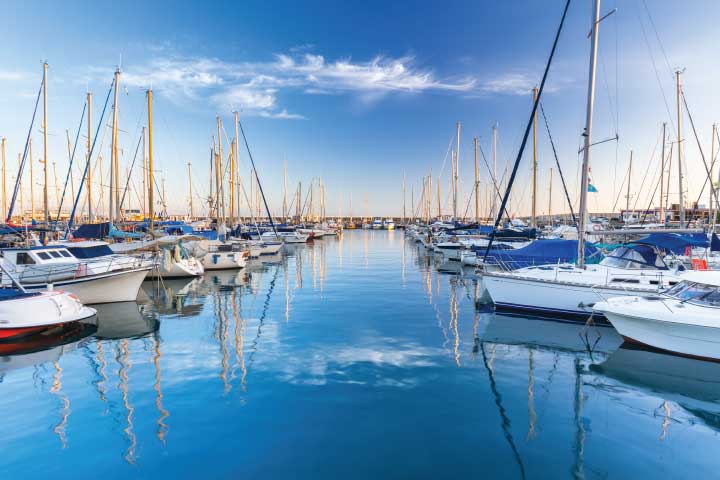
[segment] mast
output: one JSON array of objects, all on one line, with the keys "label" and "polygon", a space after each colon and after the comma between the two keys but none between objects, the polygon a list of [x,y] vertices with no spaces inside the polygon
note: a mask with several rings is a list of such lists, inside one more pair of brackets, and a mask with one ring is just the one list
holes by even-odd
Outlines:
[{"label": "mast", "polygon": [[35,209],[34,184],[33,160],[32,147],[32,137],[29,140],[29,151],[30,177],[30,182],[31,218],[31,222],[34,218]]},{"label": "mast", "polygon": [[659,223],[664,224],[665,216],[664,189],[665,158],[666,136],[666,124],[664,121],[662,131],[663,132],[662,137],[661,163],[660,182],[660,198]]},{"label": "mast", "polygon": [[229,217],[231,229],[235,224],[235,204],[234,200],[235,194],[235,185],[234,181],[235,175],[235,161],[236,143],[236,139],[233,139],[231,143],[230,161],[229,184],[230,187],[229,192]]},{"label": "mast", "polygon": [[350,191],[349,196],[349,223],[353,223],[352,208],[352,194]]},{"label": "mast", "polygon": [[683,141],[682,136],[682,121],[681,98],[681,91],[682,93],[680,76],[682,72],[678,69],[676,72],[676,91],[677,113],[677,137],[678,147],[677,149],[679,193],[679,219],[681,226],[685,224],[685,211],[683,189],[682,158],[682,145]]},{"label": "mast", "polygon": [[474,184],[475,206],[475,222],[478,223],[480,222],[480,210],[479,187],[479,179],[478,156],[478,137],[473,138],[474,154],[474,177],[475,175]]},{"label": "mast", "polygon": [[[235,167],[235,176],[231,177],[231,182],[235,182],[236,176],[239,180],[240,172],[239,145],[239,133],[238,129],[239,121],[239,112],[234,110],[233,114],[235,135],[234,149],[234,153],[233,157],[236,164]],[[240,216],[240,181],[237,181],[237,206],[236,213],[239,218]],[[231,203],[234,201],[231,195]]]},{"label": "mast", "polygon": [[590,166],[590,151],[594,102],[598,39],[600,4],[600,0],[594,0],[593,16],[591,26],[591,48],[590,55],[587,100],[586,121],[584,137],[583,159],[581,173],[580,196],[580,205],[577,230],[578,230],[578,267],[585,268],[585,260],[584,256],[585,246],[585,233],[587,209],[588,170]]},{"label": "mast", "polygon": [[48,225],[50,220],[48,198],[48,145],[47,136],[48,132],[47,103],[47,81],[48,63],[44,61],[43,68],[43,165],[44,179],[43,196],[44,222]]},{"label": "mast", "polygon": [[715,163],[715,141],[716,125],[717,124],[713,123],[712,128],[711,150],[710,173],[710,191],[708,207],[708,225],[711,225],[711,215],[712,217],[713,232],[714,230],[714,216],[712,216],[713,209],[713,195],[715,195],[715,187],[712,181],[712,176]]},{"label": "mast", "polygon": [[92,205],[93,201],[92,194],[92,167],[90,159],[92,144],[92,93],[88,91],[86,94],[87,100],[87,140],[86,151],[87,173],[87,193],[88,215],[88,222],[93,223],[93,209]]},{"label": "mast", "polygon": [[189,190],[189,205],[190,211],[189,211],[191,221],[194,217],[193,203],[192,180],[192,165],[189,161],[187,165],[188,167]]},{"label": "mast", "polygon": [[548,205],[548,215],[551,227],[552,225],[552,198],[553,176],[553,169],[551,166],[550,171],[549,184]]},{"label": "mast", "polygon": [[458,198],[459,172],[460,141],[461,123],[458,121],[456,124],[456,142],[455,165],[454,172],[455,176],[454,183],[454,190],[453,197],[454,201],[453,210],[454,219],[457,220],[458,216],[457,214]]},{"label": "mast", "polygon": [[147,167],[146,144],[146,127],[142,127],[143,158],[142,179],[142,211],[144,219],[147,213],[146,204],[147,206],[147,184],[146,180],[147,176]]},{"label": "mast", "polygon": [[441,208],[441,203],[440,199],[441,197],[441,193],[440,176],[438,176],[437,183],[437,213],[439,221],[442,217]]},{"label": "mast", "polygon": [[7,218],[7,209],[6,174],[6,138],[2,137],[1,143],[2,165],[2,211],[4,217]]},{"label": "mast", "polygon": [[221,132],[222,128],[220,116],[216,116],[217,124],[217,140],[218,138],[215,162],[215,176],[216,184],[215,182],[216,196],[216,223],[219,233],[219,229],[221,218],[220,205],[221,179],[221,170],[222,148],[222,139]]},{"label": "mast", "polygon": [[120,71],[118,67],[115,72],[114,91],[114,104],[113,113],[112,134],[111,138],[112,142],[111,151],[110,174],[109,197],[109,222],[112,224],[114,220],[119,220],[119,210],[117,192],[119,186],[118,175],[118,119],[119,83]]},{"label": "mast", "polygon": [[[533,153],[532,176],[532,208],[531,227],[537,227],[537,109],[533,116]],[[532,89],[533,99],[533,105],[536,101],[539,90],[537,86]]]},{"label": "mast", "polygon": [[[493,173],[492,171],[493,178],[493,182],[497,189],[497,138],[497,123],[493,125],[492,132],[492,151]],[[493,199],[491,213],[491,218],[496,218],[497,198],[497,194],[495,193],[492,195]]]},{"label": "mast", "polygon": [[152,132],[152,91],[150,88],[147,92],[148,123],[147,130],[148,164],[148,169],[147,173],[148,179],[148,211],[150,230],[151,235],[154,230],[154,189],[153,166],[153,155]]},{"label": "mast", "polygon": [[[71,198],[75,198],[74,182],[73,177],[72,171],[72,167],[70,164],[68,168],[69,170],[69,175],[68,175],[70,183],[71,189]],[[68,158],[72,160],[72,149],[73,149],[70,137],[69,131],[70,130],[66,129],[66,133],[68,152]],[[60,204],[58,200],[58,209]],[[56,187],[57,190],[57,184]]]},{"label": "mast", "polygon": [[406,174],[404,169],[403,172],[403,180],[402,184],[403,202],[403,225],[407,224],[406,223]]},{"label": "mast", "polygon": [[52,162],[53,170],[54,187],[55,193],[56,204],[59,208],[60,203],[59,198],[59,192],[57,179],[56,166],[56,162],[54,161]]},{"label": "mast", "polygon": [[630,160],[628,170],[627,188],[626,197],[626,218],[625,223],[627,224],[629,220],[630,216],[630,210],[631,182],[632,167],[633,155],[633,149],[630,152]]},{"label": "mast", "polygon": [[287,217],[287,174],[286,161],[284,158],[283,165],[283,202],[282,207],[283,217],[283,221],[286,221]]},{"label": "mast", "polygon": [[[24,210],[23,189],[23,185],[22,178],[21,178],[19,183],[19,187],[20,211],[20,222],[22,223],[24,215]],[[20,173],[20,167],[22,164],[22,154],[18,152],[18,170]]]}]

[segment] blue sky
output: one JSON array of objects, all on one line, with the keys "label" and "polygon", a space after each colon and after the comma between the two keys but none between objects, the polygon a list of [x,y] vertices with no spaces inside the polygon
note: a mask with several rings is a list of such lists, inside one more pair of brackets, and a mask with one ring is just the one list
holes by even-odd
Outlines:
[{"label": "blue sky", "polygon": [[[0,98],[4,114],[0,120],[0,135],[7,137],[10,166],[23,146],[44,59],[49,62],[50,160],[56,162],[60,177],[67,167],[66,129],[75,134],[87,87],[95,93],[94,113],[96,121],[115,68],[120,63],[122,94],[119,107],[123,166],[131,161],[145,113],[144,90],[151,84],[155,93],[154,120],[155,154],[158,176],[166,178],[171,213],[187,212],[187,161],[192,161],[196,194],[207,192],[207,157],[218,113],[230,134],[233,109],[238,109],[274,212],[281,204],[283,158],[287,157],[289,185],[323,176],[329,213],[348,213],[348,196],[352,194],[354,215],[364,215],[364,195],[369,194],[369,215],[400,215],[402,172],[407,171],[409,205],[411,184],[417,200],[422,175],[439,175],[456,120],[463,123],[460,160],[464,204],[472,185],[472,136],[478,136],[485,152],[489,155],[492,124],[499,124],[499,171],[515,156],[531,105],[530,89],[539,81],[564,4],[563,0],[462,2],[366,2],[355,4],[332,2],[122,2],[105,5],[88,2],[7,2],[3,26],[4,48],[0,53]],[[639,206],[646,203],[657,176],[657,144],[661,125],[674,111],[673,67],[687,68],[682,80],[694,120],[709,157],[711,127],[718,98],[714,86],[718,70],[714,49],[719,35],[714,27],[720,8],[715,2],[689,1],[680,10],[669,0],[647,2],[650,16],[642,0],[603,1],[602,12],[618,7],[618,12],[602,23],[594,137],[598,140],[620,133],[620,141],[593,148],[592,177],[600,193],[591,196],[591,209],[608,211],[615,203],[632,148],[635,152],[633,188]],[[584,116],[587,75],[590,0],[573,1],[543,101],[574,200],[579,161],[577,151]],[[685,121],[689,198],[697,197],[704,169],[686,117]],[[542,122],[539,126],[540,211],[547,210],[548,170],[554,163]],[[523,215],[529,211],[530,156],[525,155],[510,208]],[[443,208],[448,211],[449,164],[442,170]],[[566,211],[557,180],[553,192],[553,211]],[[40,153],[41,135],[36,124],[34,150]],[[241,150],[241,160],[247,178],[247,155]],[[102,153],[109,159],[109,136]],[[670,191],[677,196],[676,179]]]}]

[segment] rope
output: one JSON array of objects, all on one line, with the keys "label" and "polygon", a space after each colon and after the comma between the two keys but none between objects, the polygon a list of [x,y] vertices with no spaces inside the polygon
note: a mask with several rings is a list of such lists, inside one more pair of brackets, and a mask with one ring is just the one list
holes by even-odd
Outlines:
[{"label": "rope", "polygon": [[556,164],[566,198],[569,207],[573,222],[576,223],[576,218],[570,197],[564,177],[560,164],[553,138],[550,131],[549,127],[549,123],[546,116],[543,105],[544,104],[540,103],[540,109],[552,149]]},{"label": "rope", "polygon": [[72,171],[73,162],[80,133],[86,110],[88,105],[87,106],[87,102],[84,105],[82,112],[81,117],[72,152],[69,162],[68,172],[66,177],[64,186],[62,194],[57,213],[56,222],[59,222],[60,215],[64,201],[64,197],[66,193],[68,183],[71,177]]},{"label": "rope", "polygon": [[109,100],[115,82],[114,77],[107,94],[105,102],[97,128],[93,139],[93,143],[90,150],[86,164],[77,193],[77,194],[68,222],[64,238],[66,239],[72,227],[76,210],[87,175],[88,168],[90,164],[92,156],[100,129],[102,126],[104,117]]},{"label": "rope", "polygon": [[483,260],[486,260],[494,240],[497,228],[502,218],[502,213],[505,209],[519,166],[537,110],[540,99],[543,92],[549,71],[557,46],[571,0],[567,0],[565,5],[560,23],[553,44],[543,75],[539,89],[533,105],[532,111],[527,123],[522,142],[515,161],[505,194],[502,201],[500,210],[497,217],[486,248]]},{"label": "rope", "polygon": [[24,151],[19,169],[9,209],[8,210],[6,219],[6,223],[9,223],[11,219],[20,185],[22,181],[22,176],[27,157],[30,138],[34,123],[39,103],[41,93],[44,86],[44,79],[42,80],[37,96],[36,101],[24,149]]}]

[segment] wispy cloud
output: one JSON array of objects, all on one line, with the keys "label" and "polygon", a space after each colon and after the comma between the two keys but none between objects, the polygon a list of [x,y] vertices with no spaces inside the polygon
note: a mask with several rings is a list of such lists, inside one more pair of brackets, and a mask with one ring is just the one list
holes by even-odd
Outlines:
[{"label": "wispy cloud", "polygon": [[533,87],[537,85],[537,79],[522,73],[509,73],[487,81],[482,85],[481,90],[486,93],[517,95],[528,95],[531,91]]},{"label": "wispy cloud", "polygon": [[403,92],[417,94],[430,91],[441,92],[467,92],[477,87],[474,79],[466,78],[455,81],[438,79],[432,70],[418,67],[414,58],[409,56],[395,58],[378,56],[366,61],[355,61],[349,58],[328,61],[324,56],[308,52],[313,46],[305,45],[293,49],[287,54],[278,54],[265,62],[232,63],[215,58],[206,58],[175,56],[154,59],[143,65],[129,66],[123,74],[122,81],[129,87],[152,87],[160,94],[178,103],[208,99],[218,106],[240,109],[247,114],[279,119],[305,119],[302,114],[290,112],[279,104],[283,94],[291,92],[315,95],[355,95],[362,101],[368,103],[379,101],[391,92]]}]

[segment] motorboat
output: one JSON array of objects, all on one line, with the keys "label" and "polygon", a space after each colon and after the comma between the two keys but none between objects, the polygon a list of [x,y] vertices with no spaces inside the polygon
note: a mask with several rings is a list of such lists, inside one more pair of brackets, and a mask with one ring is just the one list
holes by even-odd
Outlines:
[{"label": "motorboat", "polygon": [[383,228],[383,223],[382,219],[378,218],[374,219],[371,225],[371,228],[374,230],[379,230]]},{"label": "motorboat", "polygon": [[483,283],[498,310],[516,310],[542,315],[586,318],[594,312],[599,320],[603,319],[602,313],[592,308],[595,303],[611,297],[624,296],[653,296],[681,281],[684,268],[680,265],[671,270],[664,261],[662,254],[653,246],[642,244],[628,244],[618,248],[597,264],[580,268],[574,264],[562,263],[526,267],[511,271],[483,272]]},{"label": "motorboat", "polygon": [[265,241],[274,240],[278,238],[282,239],[285,243],[306,243],[310,237],[309,234],[302,233],[299,231],[278,231],[277,234],[273,232],[265,232],[260,236],[261,240]]},{"label": "motorboat", "polygon": [[395,226],[394,220],[390,218],[388,218],[383,221],[383,229],[390,230],[394,230]]},{"label": "motorboat", "polygon": [[50,289],[37,292],[30,292],[25,289],[16,277],[4,267],[0,265],[4,277],[10,278],[12,286],[0,288],[0,341],[2,341],[39,333],[93,317],[97,311],[86,306],[73,294],[57,290]]},{"label": "motorboat", "polygon": [[698,358],[720,360],[720,271],[688,271],[683,276],[682,281],[658,295],[648,296],[627,296],[611,298],[595,304],[593,308],[604,315],[615,328],[627,341],[638,343],[662,350]]},{"label": "motorboat", "polygon": [[78,259],[64,245],[4,249],[2,262],[7,271],[3,272],[2,285],[7,286],[13,281],[7,273],[9,271],[28,292],[37,292],[45,290],[49,285],[77,296],[82,303],[87,304],[132,301],[136,299],[141,284],[155,264],[143,258],[136,258],[125,255],[115,255],[105,244],[103,252],[93,257]]},{"label": "motorboat", "polygon": [[207,246],[207,252],[200,260],[205,270],[218,270],[243,268],[246,264],[246,260],[250,255],[249,250],[241,250],[239,245],[217,241],[210,241]]}]

